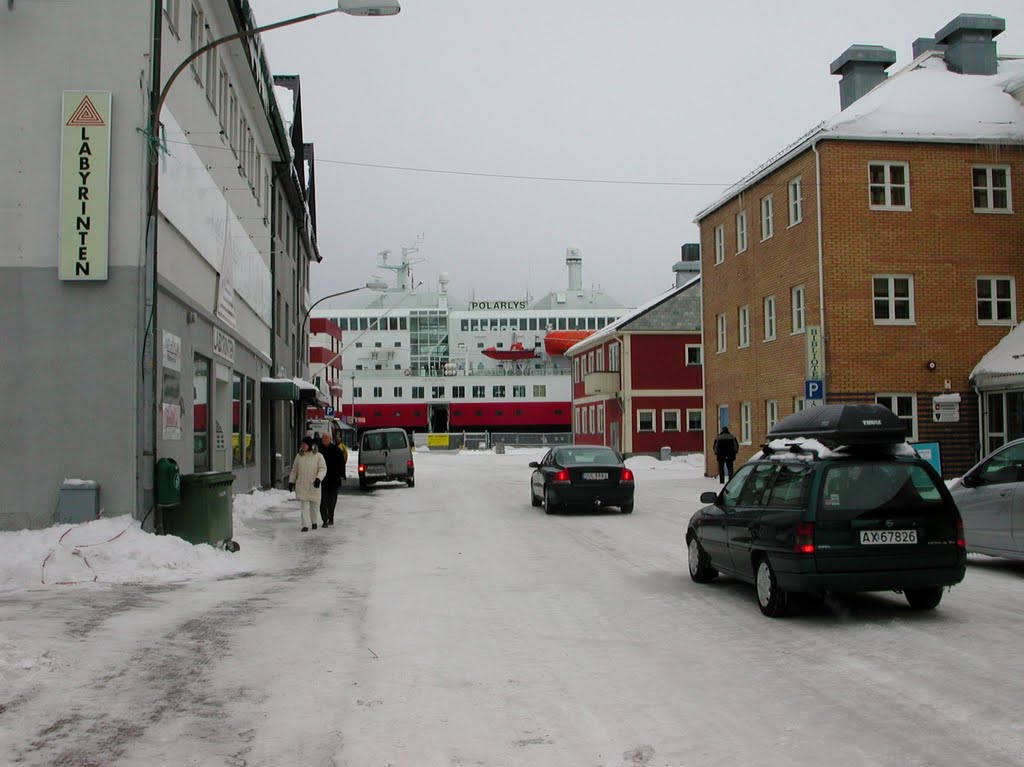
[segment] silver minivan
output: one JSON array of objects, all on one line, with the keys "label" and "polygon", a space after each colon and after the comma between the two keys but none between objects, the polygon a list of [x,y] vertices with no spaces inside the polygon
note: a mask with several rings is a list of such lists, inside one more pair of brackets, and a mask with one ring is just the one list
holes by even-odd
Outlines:
[{"label": "silver minivan", "polygon": [[959,508],[963,520],[967,551],[1002,557],[1024,560],[1024,439],[1018,439],[1003,445],[953,483],[949,489]]},{"label": "silver minivan", "polygon": [[404,481],[410,488],[415,485],[413,453],[411,443],[405,430],[400,428],[370,429],[361,435],[359,443],[358,474],[360,488],[365,489],[370,485],[382,481]]}]

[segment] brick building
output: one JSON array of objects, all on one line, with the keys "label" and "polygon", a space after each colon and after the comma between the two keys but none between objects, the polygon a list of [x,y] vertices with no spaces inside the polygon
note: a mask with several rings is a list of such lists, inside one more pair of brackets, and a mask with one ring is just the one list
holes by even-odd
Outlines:
[{"label": "brick building", "polygon": [[[741,442],[740,462],[756,452],[774,421],[809,404],[879,402],[892,408],[906,422],[910,442],[939,443],[943,475],[956,476],[980,455],[978,398],[968,379],[974,366],[1017,323],[1016,280],[1024,275],[1024,226],[1011,181],[1024,175],[1024,59],[997,55],[994,38],[1005,26],[1002,18],[961,14],[932,37],[914,42],[914,61],[890,78],[885,71],[896,59],[894,51],[877,46],[852,46],[831,67],[839,75],[842,110],[742,180],[696,217],[701,232],[705,338],[705,392],[708,428],[728,423]],[[822,381],[823,400],[806,401],[808,381]]]},{"label": "brick building", "polygon": [[658,453],[662,447],[669,447],[673,453],[696,452],[703,450],[703,424],[700,255],[697,244],[683,246],[683,260],[675,265],[676,286],[571,347],[566,353],[572,364],[572,401],[574,441],[578,444],[608,445],[627,455]]}]

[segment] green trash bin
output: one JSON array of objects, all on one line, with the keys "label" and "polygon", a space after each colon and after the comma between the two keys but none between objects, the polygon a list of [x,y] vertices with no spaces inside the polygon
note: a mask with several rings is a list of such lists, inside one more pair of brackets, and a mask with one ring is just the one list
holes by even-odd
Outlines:
[{"label": "green trash bin", "polygon": [[165,510],[164,515],[165,532],[179,537],[194,544],[205,543],[213,545],[221,545],[228,550],[237,551],[239,546],[233,541],[232,492],[234,474],[230,472],[204,472],[180,476],[181,503],[176,508]]}]

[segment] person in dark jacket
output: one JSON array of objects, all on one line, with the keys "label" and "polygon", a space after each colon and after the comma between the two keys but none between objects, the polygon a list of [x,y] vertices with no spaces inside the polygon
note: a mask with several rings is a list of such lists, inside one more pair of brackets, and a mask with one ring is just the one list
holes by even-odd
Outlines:
[{"label": "person in dark jacket", "polygon": [[319,451],[327,464],[327,473],[321,487],[321,493],[320,512],[324,528],[334,525],[334,516],[339,491],[344,470],[344,456],[340,448],[333,442],[330,432],[324,432],[319,446]]},{"label": "person in dark jacket", "polygon": [[718,462],[720,483],[723,484],[733,477],[734,471],[734,463],[738,450],[738,442],[735,436],[730,433],[726,425],[716,437],[713,444],[713,449]]}]

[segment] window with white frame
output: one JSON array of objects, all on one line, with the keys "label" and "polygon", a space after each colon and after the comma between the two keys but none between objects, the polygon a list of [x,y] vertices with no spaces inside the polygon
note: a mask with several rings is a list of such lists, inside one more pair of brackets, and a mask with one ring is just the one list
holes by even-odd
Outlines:
[{"label": "window with white frame", "polygon": [[979,324],[1015,324],[1015,282],[1013,277],[999,276],[983,276],[976,279],[977,306],[977,319]]},{"label": "window with white frame", "polygon": [[875,324],[914,324],[913,277],[909,275],[873,275],[872,280],[873,306],[873,315]]},{"label": "window with white frame", "polygon": [[680,431],[680,410],[676,409],[677,410],[662,410],[662,432],[676,432]]},{"label": "window with white frame", "polygon": [[796,286],[791,289],[791,317],[792,333],[795,334],[804,332],[806,327],[805,312],[805,290],[803,285]]},{"label": "window with white frame", "polygon": [[800,412],[806,409],[806,399],[801,396],[793,398],[793,407],[794,413]]},{"label": "window with white frame", "polygon": [[375,386],[372,390],[372,397],[378,399],[383,397],[383,387],[379,386]]},{"label": "window with white frame", "polygon": [[972,186],[974,211],[981,213],[1007,213],[1012,212],[1010,181],[1010,166],[973,166],[972,171]]},{"label": "window with white frame", "polygon": [[609,356],[609,372],[618,372],[620,368],[619,366],[620,354],[620,345],[617,343],[613,343],[608,346]]},{"label": "window with white frame", "polygon": [[715,263],[718,264],[723,263],[725,259],[725,226],[720,224],[714,228],[714,245]]},{"label": "window with white frame", "polygon": [[789,181],[788,186],[788,225],[791,227],[802,222],[802,180],[800,176]]},{"label": "window with white frame", "polygon": [[740,408],[740,415],[741,429],[740,442],[744,444],[750,444],[752,440],[751,407],[751,402],[742,402]]},{"label": "window with white frame", "polygon": [[741,306],[738,311],[738,347],[743,348],[749,346],[749,306]]},{"label": "window with white frame", "polygon": [[179,13],[179,4],[180,0],[163,0],[163,9],[168,19],[168,24],[171,32],[177,36]]},{"label": "window with white frame", "polygon": [[687,344],[685,348],[687,366],[702,366],[702,345],[698,344]]},{"label": "window with white frame", "polygon": [[605,371],[604,362],[604,349],[603,347],[596,350],[596,370],[601,371]]},{"label": "window with white frame", "polygon": [[907,441],[916,441],[916,395],[904,393],[878,393],[875,398],[876,403],[884,406],[892,411],[905,425],[907,432]]},{"label": "window with white frame", "polygon": [[909,193],[909,165],[905,162],[870,162],[869,167],[869,203],[871,209],[882,210],[910,210]]},{"label": "window with white frame", "polygon": [[773,200],[772,195],[767,195],[761,199],[760,210],[761,208],[761,240],[763,241],[772,237],[774,233],[773,210]]},{"label": "window with white frame", "polygon": [[779,419],[779,405],[777,400],[766,400],[766,432],[770,430]]},{"label": "window with white frame", "polygon": [[687,432],[699,431],[703,431],[704,413],[702,409],[687,409],[686,413],[687,419]]},{"label": "window with white frame", "polygon": [[[193,54],[204,45],[204,13],[201,6],[194,0],[192,4],[190,22],[190,49]],[[190,63],[197,80],[199,80],[201,75],[201,64],[199,59],[195,59]]]},{"label": "window with white frame", "polygon": [[597,432],[600,434],[604,434],[605,430],[605,408],[604,404],[599,404],[597,407]]},{"label": "window with white frame", "polygon": [[724,353],[726,350],[726,317],[724,313],[722,314],[718,314],[716,318],[717,330],[717,353]]},{"label": "window with white frame", "polygon": [[589,421],[589,434],[596,434],[596,424],[595,411],[596,409],[594,405],[590,405],[588,409]]},{"label": "window with white frame", "polygon": [[764,341],[774,340],[776,337],[776,303],[775,296],[769,296],[764,298],[764,312],[763,317]]},{"label": "window with white frame", "polygon": [[580,376],[580,360],[578,357],[573,360],[573,376],[574,382],[579,383],[581,379]]},{"label": "window with white frame", "polygon": [[637,410],[637,432],[655,432],[655,410],[644,410]]},{"label": "window with white frame", "polygon": [[736,213],[736,253],[743,253],[747,248],[747,231],[746,210]]}]

